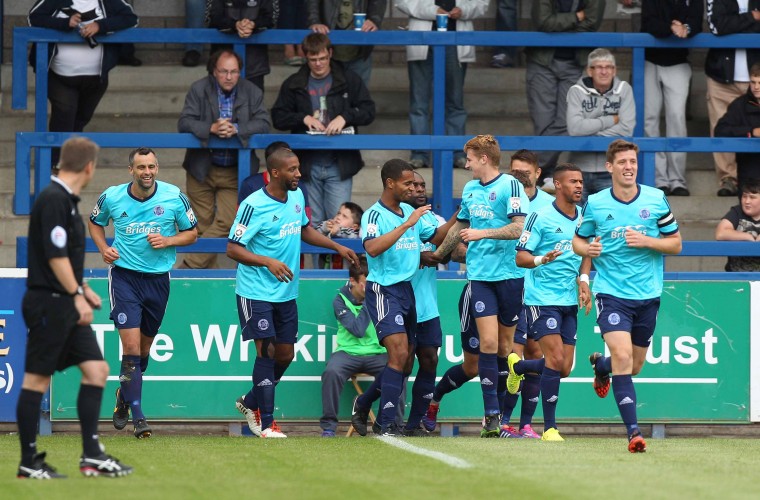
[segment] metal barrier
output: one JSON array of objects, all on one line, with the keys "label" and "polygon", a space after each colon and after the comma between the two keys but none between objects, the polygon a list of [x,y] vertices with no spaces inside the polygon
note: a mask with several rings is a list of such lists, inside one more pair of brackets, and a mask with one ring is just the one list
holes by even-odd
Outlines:
[{"label": "metal barrier", "polygon": [[[453,212],[454,200],[447,194],[452,192],[452,172],[440,166],[452,164],[452,151],[460,149],[468,137],[444,136],[444,89],[445,47],[454,45],[503,46],[556,46],[630,48],[633,54],[632,83],[636,105],[637,124],[633,138],[642,148],[643,154],[639,178],[645,184],[654,185],[654,156],[657,151],[675,152],[758,151],[760,147],[756,140],[695,138],[643,138],[644,74],[644,49],[648,47],[735,48],[756,46],[758,39],[756,34],[742,34],[717,37],[710,34],[700,34],[690,39],[658,39],[644,33],[587,33],[395,31],[357,32],[333,31],[330,36],[334,44],[369,45],[430,45],[433,49],[433,131],[431,136],[407,136],[383,135],[326,138],[285,135],[286,139],[294,148],[336,149],[429,149],[434,151],[433,187],[436,210],[446,216]],[[35,187],[42,187],[48,180],[51,147],[60,145],[70,134],[45,134],[47,115],[47,72],[41,71],[36,74],[36,96],[35,129],[40,135],[17,134],[17,187],[14,211],[18,214],[28,214],[30,206],[25,194],[30,192],[30,147],[40,147]],[[210,29],[166,29],[134,28],[98,38],[103,43],[137,42],[142,43],[230,43],[243,55],[245,44],[276,44],[299,43],[309,30],[268,30],[245,40]],[[13,109],[25,109],[27,88],[26,55],[28,44],[37,42],[36,60],[39,68],[46,68],[50,44],[59,42],[84,43],[77,34],[39,28],[15,28],[13,35]],[[518,149],[582,151],[605,151],[610,139],[599,137],[506,137],[498,137],[503,149]],[[108,140],[108,145],[99,142],[102,147],[124,147],[142,145],[161,147],[198,147],[199,141],[193,137],[179,134],[83,134],[97,141]],[[263,147],[274,140],[282,140],[282,134],[254,136],[251,148]],[[211,145],[240,149],[243,156],[251,152],[243,149],[236,138]],[[248,165],[241,155],[240,165]]]}]

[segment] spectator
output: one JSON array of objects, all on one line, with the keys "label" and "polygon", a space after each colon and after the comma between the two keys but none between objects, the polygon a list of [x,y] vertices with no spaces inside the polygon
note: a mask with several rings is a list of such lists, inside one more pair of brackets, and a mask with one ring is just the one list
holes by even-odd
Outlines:
[{"label": "spectator", "polygon": [[[733,101],[728,107],[727,111],[715,126],[714,135],[718,137],[738,137],[755,138],[760,137],[760,63],[754,63],[750,69],[749,87],[746,93]],[[751,179],[760,179],[760,153],[746,153],[736,153],[737,176],[739,187]]]},{"label": "spectator", "polygon": [[[441,0],[435,3],[421,0],[399,0],[395,5],[400,11],[410,16],[408,27],[410,31],[428,31],[436,29],[436,14],[448,14],[447,30],[462,32],[474,30],[473,19],[484,16],[488,6],[488,0],[474,0],[457,5],[456,0]],[[409,111],[411,135],[430,135],[430,106],[432,95],[433,71],[433,51],[427,46],[407,46],[407,55],[410,90]],[[467,115],[464,105],[464,83],[468,63],[475,62],[475,46],[446,46],[445,79],[445,135],[464,135]],[[412,152],[410,162],[415,169],[430,166],[429,152],[416,150]],[[460,150],[454,153],[454,168],[464,168],[466,163],[464,151]]]},{"label": "spectator", "polygon": [[[518,23],[517,0],[496,0],[496,31],[518,31]],[[510,68],[514,67],[518,64],[517,53],[517,48],[512,46],[504,46],[502,47],[496,47],[490,63],[491,67],[498,68]]]},{"label": "spectator", "polygon": [[[692,70],[688,60],[689,49],[670,49],[650,48],[645,50],[645,134],[649,137],[660,137],[660,115],[664,104],[667,137],[687,137],[686,112]],[[682,38],[692,37],[701,31],[704,7],[702,1],[680,0],[666,2],[658,0],[644,0],[642,4],[642,16],[641,31],[659,38]],[[668,195],[679,196],[689,196],[685,175],[686,167],[686,153],[677,152],[657,152],[655,162],[655,185]]]},{"label": "spectator", "polygon": [[[350,239],[359,238],[359,232],[361,220],[364,211],[358,204],[348,201],[341,205],[336,215],[331,219],[322,222],[315,226],[318,231],[330,238],[348,238]],[[318,269],[341,269],[348,268],[348,264],[343,262],[340,256],[329,254],[319,254],[318,263]]]},{"label": "spectator", "polygon": [[[713,48],[708,51],[705,63],[707,90],[707,105],[711,131],[711,135],[715,136],[715,128],[718,121],[725,113],[729,104],[746,93],[749,85],[749,68],[754,64],[760,62],[760,49],[723,49]],[[760,33],[760,0],[707,0],[707,18],[710,31],[717,36],[739,33]],[[735,153],[713,153],[719,185],[718,196],[732,196],[737,194],[737,166]]]},{"label": "spectator", "polygon": [[[312,31],[326,35],[332,30],[353,30],[353,13],[366,13],[366,18],[360,31],[367,32],[376,31],[380,28],[386,10],[387,0],[356,0],[352,1],[334,0],[307,0],[307,23]],[[360,76],[365,85],[369,86],[371,74],[371,54],[373,46],[366,45],[358,46],[340,45],[334,48],[334,60],[343,63],[345,69],[352,71]]]},{"label": "spectator", "polygon": [[[566,101],[568,90],[581,78],[589,50],[584,48],[562,47],[531,47],[525,49],[526,61],[526,85],[529,110],[534,128],[534,135],[545,136],[563,136],[568,134],[566,119]],[[567,0],[536,0],[532,3],[531,14],[532,30],[544,32],[596,32],[601,24],[605,4],[604,0],[590,0],[582,2]],[[538,155],[544,178],[543,188],[550,192],[554,191],[552,176],[560,151],[542,151]]]},{"label": "spectator", "polygon": [[323,415],[320,420],[322,431],[322,437],[334,437],[337,429],[339,398],[347,379],[352,375],[358,373],[366,373],[375,377],[382,372],[387,362],[387,354],[385,348],[380,345],[367,308],[363,306],[365,295],[366,277],[368,273],[366,260],[362,255],[359,266],[350,266],[349,271],[349,282],[340,289],[333,301],[334,314],[338,322],[337,335],[337,347],[330,357],[322,377],[322,393]]},{"label": "spectator", "polygon": [[[207,76],[193,83],[186,97],[178,124],[178,132],[191,133],[202,141],[202,149],[187,149],[182,167],[187,171],[186,190],[197,218],[199,235],[207,238],[226,237],[234,219],[236,208],[238,181],[238,149],[207,149],[207,141],[211,135],[224,139],[237,138],[244,148],[252,135],[269,133],[270,119],[264,107],[262,91],[250,82],[240,78],[242,63],[241,57],[226,48],[213,54],[209,59]],[[216,267],[216,254],[186,254],[180,268],[203,268]],[[257,165],[251,164],[251,168],[256,171]]]},{"label": "spectator", "polygon": [[[332,48],[329,38],[324,34],[312,33],[303,40],[302,47],[308,63],[284,81],[272,110],[273,123],[276,128],[294,133],[322,133],[326,135],[340,134],[345,127],[367,125],[373,121],[375,116],[375,106],[364,83],[359,76],[332,60]],[[361,154],[356,150],[304,150],[298,152],[303,183],[309,191],[314,225],[318,224],[337,212],[341,204],[351,198],[352,178],[363,166]]]},{"label": "spectator", "polygon": [[[570,136],[600,136],[611,137],[632,135],[636,121],[634,98],[631,87],[628,83],[617,78],[615,60],[609,49],[597,48],[588,55],[587,72],[589,76],[583,77],[567,93],[567,129]],[[584,199],[593,194],[611,186],[611,175],[605,167],[606,159],[606,152],[572,152],[569,159],[582,170],[584,179],[583,188]]]},{"label": "spectator", "polygon": [[[226,33],[235,33],[242,39],[250,38],[254,33],[273,27],[273,17],[272,0],[211,0],[209,19],[209,27],[214,28]],[[245,78],[258,87],[264,93],[264,76],[270,72],[267,45],[259,44],[246,44]]]},{"label": "spectator", "polygon": [[[48,80],[48,98],[50,106],[49,132],[82,132],[91,119],[108,86],[108,74],[119,60],[119,46],[114,44],[98,44],[94,36],[131,28],[139,23],[132,7],[120,0],[82,0],[76,4],[79,10],[72,9],[71,3],[59,0],[38,0],[31,9],[28,18],[29,26],[55,29],[64,32],[76,31],[89,43],[57,44],[49,49]],[[54,148],[52,155],[52,165],[58,164],[59,148]],[[32,50],[29,58],[36,71],[36,51]]]},{"label": "spectator", "polygon": [[[740,185],[742,193],[740,204],[733,206],[717,225],[715,236],[716,240],[723,241],[746,241],[757,242],[760,235],[760,179],[751,179]],[[741,257],[728,257],[725,270],[731,272],[760,272],[760,257],[743,256]]]},{"label": "spectator", "polygon": [[[210,7],[210,0],[185,0],[185,27],[198,29],[206,26],[207,18],[206,20],[207,7]],[[200,62],[201,55],[203,48],[203,44],[185,44],[185,52],[181,62],[184,67],[196,67]]]},{"label": "spectator", "polygon": [[[277,29],[306,29],[306,4],[305,0],[276,0],[276,22],[275,22]],[[299,44],[286,44],[284,47],[284,61],[286,65],[293,66],[301,66],[306,63],[306,59]]]}]

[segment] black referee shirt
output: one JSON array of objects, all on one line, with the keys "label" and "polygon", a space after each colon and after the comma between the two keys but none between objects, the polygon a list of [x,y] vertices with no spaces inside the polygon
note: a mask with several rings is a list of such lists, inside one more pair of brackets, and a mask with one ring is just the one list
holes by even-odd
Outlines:
[{"label": "black referee shirt", "polygon": [[32,208],[28,234],[28,272],[27,287],[31,289],[44,289],[68,295],[70,292],[64,289],[54,274],[49,264],[50,258],[69,257],[77,282],[82,285],[85,251],[85,228],[77,206],[80,198],[72,193],[68,187],[58,177],[53,177],[51,183],[39,194]]}]

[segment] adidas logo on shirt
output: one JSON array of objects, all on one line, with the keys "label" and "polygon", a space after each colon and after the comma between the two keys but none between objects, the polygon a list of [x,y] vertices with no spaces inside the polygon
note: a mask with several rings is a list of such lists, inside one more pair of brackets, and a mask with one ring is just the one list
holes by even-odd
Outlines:
[{"label": "adidas logo on shirt", "polygon": [[491,386],[494,384],[487,378],[485,378],[481,380],[481,385]]},{"label": "adidas logo on shirt", "polygon": [[563,232],[561,228],[559,226],[555,231],[555,233],[561,233]]},{"label": "adidas logo on shirt", "polygon": [[612,214],[608,214],[607,218],[605,220],[607,221],[614,220],[614,216],[613,218]]},{"label": "adidas logo on shirt", "polygon": [[129,215],[125,212],[121,212],[123,213],[120,216],[120,218],[127,218],[128,216]]},{"label": "adidas logo on shirt", "polygon": [[390,402],[387,402],[383,408],[383,410],[391,408],[395,408],[394,404],[393,403],[389,401]]},{"label": "adidas logo on shirt", "polygon": [[264,380],[257,384],[257,386],[262,387],[267,386],[271,386],[273,385],[271,381],[268,379],[264,379]]},{"label": "adidas logo on shirt", "polygon": [[274,214],[272,221],[272,222],[276,222],[280,219],[275,215]]},{"label": "adidas logo on shirt", "polygon": [[629,397],[626,396],[626,397],[621,400],[618,404],[620,405],[633,404],[633,400]]}]

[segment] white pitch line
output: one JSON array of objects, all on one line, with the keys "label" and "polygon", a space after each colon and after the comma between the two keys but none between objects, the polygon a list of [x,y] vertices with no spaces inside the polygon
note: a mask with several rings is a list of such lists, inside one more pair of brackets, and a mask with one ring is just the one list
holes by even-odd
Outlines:
[{"label": "white pitch line", "polygon": [[465,469],[474,467],[473,465],[462,459],[440,452],[429,450],[415,446],[397,438],[388,436],[379,436],[376,438],[389,445],[411,453],[434,459],[442,462],[445,464],[455,468]]}]

